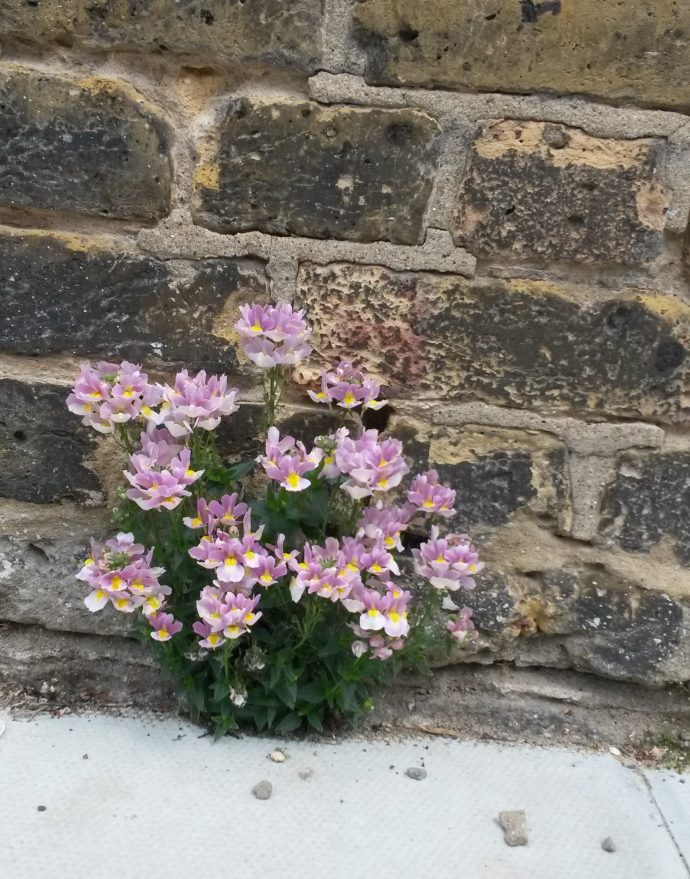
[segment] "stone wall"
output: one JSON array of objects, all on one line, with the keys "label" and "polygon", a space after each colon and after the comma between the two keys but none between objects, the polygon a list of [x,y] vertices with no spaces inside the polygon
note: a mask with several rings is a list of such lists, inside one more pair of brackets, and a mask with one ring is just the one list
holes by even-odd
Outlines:
[{"label": "stone wall", "polygon": [[[143,692],[156,675],[115,616],[87,614],[73,574],[89,534],[104,532],[121,461],[108,440],[96,440],[64,409],[64,397],[79,360],[104,357],[141,360],[162,377],[181,364],[226,371],[254,399],[257,376],[237,355],[232,323],[240,302],[277,296],[306,306],[315,329],[316,364],[346,353],[377,374],[389,388],[388,428],[406,440],[416,463],[433,465],[459,489],[458,525],[473,531],[490,565],[470,600],[482,637],[458,659],[575,669],[653,685],[690,679],[690,263],[687,228],[690,200],[690,6],[683,0],[545,0],[145,0],[0,0],[0,447],[0,679],[108,698]],[[230,431],[238,443],[252,427],[248,408]],[[308,413],[296,399],[283,416],[299,424]]]}]

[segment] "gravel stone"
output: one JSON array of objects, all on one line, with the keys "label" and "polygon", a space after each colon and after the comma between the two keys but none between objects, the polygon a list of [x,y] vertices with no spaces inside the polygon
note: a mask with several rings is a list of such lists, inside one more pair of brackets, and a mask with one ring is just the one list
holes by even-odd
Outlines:
[{"label": "gravel stone", "polygon": [[505,843],[512,846],[520,846],[527,845],[528,841],[528,834],[525,811],[520,810],[518,811],[504,811],[498,814],[498,822],[504,832]]},{"label": "gravel stone", "polygon": [[406,775],[411,778],[415,780],[422,780],[426,778],[427,774],[426,770],[420,767],[411,767],[406,770]]},{"label": "gravel stone", "polygon": [[252,792],[257,799],[262,800],[268,800],[272,794],[272,784],[268,781],[262,780],[253,788]]}]

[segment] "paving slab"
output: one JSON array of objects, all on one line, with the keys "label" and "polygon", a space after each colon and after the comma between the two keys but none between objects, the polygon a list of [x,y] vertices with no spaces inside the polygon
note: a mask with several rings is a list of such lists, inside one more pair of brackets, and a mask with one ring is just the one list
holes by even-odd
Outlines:
[{"label": "paving slab", "polygon": [[[332,743],[229,737],[215,744],[195,726],[173,719],[75,715],[61,718],[39,716],[30,721],[7,718],[0,744],[0,876],[4,879],[163,879],[208,875],[264,879],[376,877],[382,879],[689,879],[690,874],[644,777],[608,754],[439,739],[375,740],[348,739]],[[529,840],[527,846],[507,847],[497,820],[500,811],[526,812]],[[668,807],[680,832],[688,820],[688,800],[675,798]],[[273,785],[270,800],[258,800],[251,791],[263,779]],[[425,768],[427,776],[418,781],[405,773],[411,767]],[[600,846],[605,837],[613,838],[617,850],[609,854]],[[276,764],[268,756],[278,746],[288,758]],[[674,790],[669,781],[653,778],[649,785]]]},{"label": "paving slab", "polygon": [[668,828],[685,860],[690,866],[690,774],[680,774],[675,772],[658,770],[651,771],[645,770],[644,775],[649,784],[654,798],[667,823]]}]

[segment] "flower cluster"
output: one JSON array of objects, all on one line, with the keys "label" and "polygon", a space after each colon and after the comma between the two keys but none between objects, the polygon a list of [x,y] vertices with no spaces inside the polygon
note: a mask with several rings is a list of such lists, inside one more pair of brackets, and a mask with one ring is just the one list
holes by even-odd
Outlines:
[{"label": "flower cluster", "polygon": [[[179,371],[172,385],[152,382],[140,366],[126,362],[83,366],[68,400],[69,409],[100,433],[111,433],[129,457],[117,520],[122,531],[102,545],[97,543],[77,576],[90,587],[85,604],[93,612],[111,605],[122,613],[141,612],[147,638],[164,643],[182,631],[168,656],[185,674],[183,659],[205,664],[184,679],[191,703],[225,730],[252,715],[258,729],[274,726],[282,733],[308,721],[316,730],[331,711],[352,718],[368,704],[374,686],[399,666],[368,662],[388,659],[406,647],[413,622],[427,632],[425,608],[455,610],[445,630],[461,646],[475,636],[471,609],[454,604],[451,594],[475,587],[475,577],[484,566],[468,536],[431,529],[430,538],[411,551],[414,571],[431,585],[415,607],[405,586],[405,565],[398,562],[415,535],[426,532],[423,517],[453,518],[456,495],[432,468],[402,483],[409,471],[400,441],[363,425],[362,412],[385,406],[379,383],[346,361],[321,374],[319,390],[307,392],[313,401],[327,404],[348,425],[316,439],[311,450],[293,436],[282,435],[274,422],[288,370],[311,352],[309,328],[302,313],[283,303],[275,305],[243,305],[236,326],[244,353],[263,370],[265,449],[246,462],[226,464],[213,433],[222,421],[239,410],[238,390],[229,386],[227,376]],[[253,468],[258,477],[241,482]],[[159,581],[167,568],[166,585]]]},{"label": "flower cluster", "polygon": [[455,591],[460,588],[471,589],[475,587],[474,576],[484,569],[484,563],[480,562],[477,550],[467,535],[449,534],[444,538],[440,537],[438,527],[432,526],[430,540],[421,544],[419,549],[413,550],[416,572],[429,580],[435,588]]},{"label": "flower cluster", "polygon": [[250,360],[263,369],[268,369],[279,366],[294,366],[310,354],[312,349],[308,342],[311,332],[305,320],[303,311],[294,311],[291,305],[284,303],[276,305],[244,305],[240,307],[242,318],[234,325],[241,337],[243,351]]},{"label": "flower cluster", "polygon": [[134,542],[134,534],[121,532],[101,545],[92,541],[90,557],[86,559],[82,568],[76,576],[87,583],[92,590],[84,601],[89,611],[96,612],[111,604],[117,611],[128,613],[140,608],[154,630],[150,636],[156,640],[165,641],[181,629],[181,624],[175,621],[171,614],[159,614],[171,592],[170,587],[160,583],[159,579],[165,568],[152,566],[153,549],[146,551],[143,545]]},{"label": "flower cluster", "polygon": [[147,374],[141,371],[141,367],[125,361],[119,365],[100,361],[96,366],[84,365],[67,400],[68,410],[81,416],[83,423],[104,434],[112,433],[116,425],[124,424],[140,417],[146,419],[153,414],[153,407],[158,405],[162,398],[161,386],[149,384]]},{"label": "flower cluster", "polygon": [[225,375],[219,376],[213,375],[208,378],[203,370],[193,377],[189,376],[187,370],[181,370],[176,376],[174,387],[163,386],[161,410],[157,417],[157,423],[163,423],[174,437],[183,437],[192,434],[195,429],[213,430],[219,425],[221,418],[231,415],[239,409],[236,399],[239,392],[236,388],[228,388],[228,381]]},{"label": "flower cluster", "polygon": [[305,446],[300,442],[289,436],[281,438],[277,428],[271,427],[268,431],[264,455],[257,458],[269,479],[278,481],[283,488],[290,492],[299,492],[311,486],[309,480],[304,478],[304,474],[316,468],[323,457],[323,452],[318,448],[313,449],[311,453],[307,453]]},{"label": "flower cluster", "polygon": [[163,428],[141,435],[141,450],[130,456],[130,470],[123,471],[125,476],[131,487],[126,491],[126,496],[144,510],[161,509],[174,510],[190,493],[187,488],[202,476],[204,471],[191,469],[191,450],[175,444],[169,432]]},{"label": "flower cluster", "polygon": [[191,527],[196,527],[197,518],[206,531],[198,544],[189,550],[189,554],[200,566],[213,572],[213,585],[203,588],[196,609],[201,619],[193,624],[194,632],[201,637],[200,646],[209,651],[222,646],[225,641],[237,639],[248,631],[261,617],[261,612],[255,612],[261,596],[254,593],[255,587],[270,588],[288,573],[282,541],[271,552],[259,542],[264,528],[252,530],[251,510],[233,494],[207,504],[200,499],[197,509],[197,516],[191,522]]},{"label": "flower cluster", "polygon": [[409,469],[403,458],[401,441],[392,438],[380,440],[378,431],[374,429],[364,431],[360,438],[353,439],[347,435],[342,436],[335,451],[335,462],[340,473],[350,477],[340,486],[352,497],[358,500],[370,496],[375,492],[386,492],[398,486]]},{"label": "flower cluster", "polygon": [[437,471],[432,469],[414,478],[408,492],[408,501],[421,511],[425,513],[436,513],[445,517],[452,517],[455,513],[453,506],[456,495],[455,491],[439,483]]},{"label": "flower cluster", "polygon": [[320,391],[307,390],[308,394],[313,401],[319,403],[333,403],[344,409],[354,409],[360,407],[364,410],[369,409],[380,409],[387,404],[387,400],[378,400],[380,385],[372,378],[366,376],[347,361],[341,361],[333,371],[321,373]]}]

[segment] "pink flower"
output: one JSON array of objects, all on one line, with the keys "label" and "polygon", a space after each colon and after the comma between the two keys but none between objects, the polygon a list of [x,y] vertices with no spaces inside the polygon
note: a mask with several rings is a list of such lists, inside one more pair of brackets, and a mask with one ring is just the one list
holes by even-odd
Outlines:
[{"label": "pink flower", "polygon": [[348,361],[341,361],[336,367],[334,371],[322,373],[319,392],[308,390],[307,393],[314,402],[323,403],[334,403],[342,409],[353,409],[361,406],[364,409],[379,409],[386,405],[387,400],[377,400],[380,390],[380,386],[374,379],[366,377]]},{"label": "pink flower", "polygon": [[472,638],[475,631],[475,626],[472,620],[473,611],[469,608],[463,607],[459,612],[455,620],[448,622],[447,627],[454,639],[461,644]]},{"label": "pink flower", "polygon": [[161,398],[161,386],[149,384],[147,374],[142,372],[140,367],[125,361],[119,365],[105,362],[98,363],[95,367],[88,365],[83,366],[72,391],[66,400],[70,411],[81,416],[83,423],[102,433],[112,433],[116,425],[126,423],[140,417],[147,419],[152,412],[151,407],[157,405]]},{"label": "pink flower", "polygon": [[239,502],[239,497],[236,492],[230,495],[224,494],[220,500],[211,501],[207,508],[209,512],[218,522],[222,528],[237,527],[242,518],[247,512],[249,508],[246,503]]},{"label": "pink flower", "polygon": [[215,429],[223,418],[237,411],[239,406],[235,399],[239,393],[237,389],[227,387],[227,375],[217,376],[213,375],[207,378],[205,371],[201,371],[191,378],[186,370],[181,370],[176,376],[174,388],[167,386],[163,389],[163,402],[161,408],[161,417],[166,427],[174,437],[182,437],[190,434],[197,429],[210,431]]},{"label": "pink flower", "polygon": [[335,454],[337,466],[341,472],[350,478],[341,486],[352,498],[360,499],[371,495],[375,492],[386,491],[399,486],[402,476],[410,470],[402,457],[402,445],[397,439],[387,439],[379,442],[378,430],[366,430],[361,438],[354,440],[345,436],[339,443]]},{"label": "pink flower", "polygon": [[294,311],[291,305],[284,303],[276,305],[244,305],[240,307],[242,318],[234,325],[242,338],[242,345],[245,355],[261,368],[267,369],[279,366],[294,366],[311,353],[312,349],[308,342],[311,330],[304,319],[304,311]]},{"label": "pink flower", "polygon": [[154,630],[150,634],[152,639],[163,642],[168,640],[182,629],[182,623],[175,620],[172,614],[161,613],[149,616],[148,620]]},{"label": "pink flower", "polygon": [[478,552],[466,535],[449,534],[444,538],[439,538],[439,529],[432,525],[430,541],[421,544],[419,549],[413,550],[415,569],[417,573],[428,579],[435,588],[454,591],[461,587],[471,589],[475,587],[474,575],[484,569],[484,563],[479,562]]},{"label": "pink flower", "polygon": [[327,538],[323,547],[305,543],[302,561],[293,560],[289,562],[289,566],[296,574],[290,585],[290,590],[293,601],[299,602],[305,590],[310,594],[329,599],[334,602],[339,601],[345,602],[353,589],[362,585],[359,568],[355,560],[356,554],[352,546],[342,546],[336,538]]},{"label": "pink flower", "polygon": [[283,488],[290,492],[297,492],[302,491],[309,487],[310,483],[308,479],[303,478],[303,474],[315,469],[319,464],[321,453],[318,448],[308,454],[303,444],[288,436],[281,439],[277,428],[271,427],[268,431],[266,446],[266,454],[257,458],[269,479],[278,481]]},{"label": "pink flower", "polygon": [[413,480],[408,495],[409,502],[425,513],[437,512],[440,516],[451,517],[455,512],[453,505],[455,500],[456,492],[438,482],[438,472],[432,469],[423,474],[416,476]]},{"label": "pink flower", "polygon": [[365,508],[358,524],[358,536],[367,538],[377,542],[382,542],[384,547],[388,550],[396,549],[402,551],[401,533],[406,530],[415,509],[408,505],[402,507],[398,506],[384,507],[382,500],[377,502]]},{"label": "pink flower", "polygon": [[119,612],[130,613],[139,608],[146,614],[155,603],[157,610],[164,605],[166,596],[170,594],[170,588],[160,583],[159,579],[165,569],[152,566],[153,550],[145,551],[143,545],[135,543],[132,533],[120,533],[102,545],[92,541],[91,554],[76,577],[89,585],[91,591],[85,600],[86,607],[93,612],[100,610],[110,603]]}]

